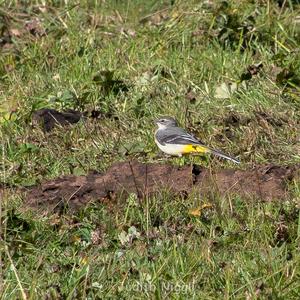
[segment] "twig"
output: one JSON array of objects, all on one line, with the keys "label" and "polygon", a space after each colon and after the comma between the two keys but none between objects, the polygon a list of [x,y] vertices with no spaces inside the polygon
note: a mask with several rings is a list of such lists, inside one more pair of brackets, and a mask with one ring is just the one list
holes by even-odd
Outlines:
[{"label": "twig", "polygon": [[128,161],[128,163],[130,167],[132,174],[135,186],[137,193],[138,198],[141,198],[140,191],[139,191],[137,183],[135,177],[132,166],[131,161]]},{"label": "twig", "polygon": [[143,195],[145,198],[148,194],[148,165],[146,164],[145,180],[144,190]]},{"label": "twig", "polygon": [[[6,182],[6,171],[4,162],[5,160],[5,152],[6,142],[3,146],[2,154],[3,168],[3,182],[4,186],[2,190],[0,190],[0,231],[0,241],[2,242],[4,239],[4,233],[2,229],[2,224],[4,223],[2,219],[2,208],[3,210],[2,203],[2,199],[4,199],[5,188]],[[4,286],[3,279],[2,259],[1,251],[0,253],[0,294],[2,294],[3,286]],[[3,140],[3,137],[1,133],[1,140]]]},{"label": "twig", "polygon": [[166,7],[166,8],[160,10],[153,13],[147,15],[141,18],[139,21],[141,23],[145,22],[146,20],[153,16],[157,14],[159,14],[166,11],[170,9],[170,7]]},{"label": "twig", "polygon": [[26,293],[25,293],[21,283],[15,266],[9,252],[7,245],[5,245],[5,251],[8,258],[11,264],[12,268],[12,269],[14,273],[20,289],[22,297],[23,300],[27,300],[27,298]]}]

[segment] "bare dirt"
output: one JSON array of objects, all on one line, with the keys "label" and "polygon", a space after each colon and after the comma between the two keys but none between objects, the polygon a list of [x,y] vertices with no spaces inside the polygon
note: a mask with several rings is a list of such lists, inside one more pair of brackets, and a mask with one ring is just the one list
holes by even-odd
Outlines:
[{"label": "bare dirt", "polygon": [[45,182],[26,191],[25,207],[39,210],[44,212],[59,211],[66,208],[76,210],[92,201],[99,201],[105,203],[114,202],[116,198],[121,199],[126,197],[130,193],[136,193],[140,200],[165,190],[178,195],[186,196],[190,193],[196,191],[203,195],[215,193],[223,197],[234,194],[238,194],[246,199],[250,197],[268,201],[276,199],[285,199],[288,195],[288,183],[298,175],[299,165],[293,166],[259,165],[249,170],[238,170],[232,169],[212,170],[201,167],[197,165],[180,167],[162,164],[145,164],[134,160],[113,164],[105,173],[95,174],[84,176],[66,176]]}]

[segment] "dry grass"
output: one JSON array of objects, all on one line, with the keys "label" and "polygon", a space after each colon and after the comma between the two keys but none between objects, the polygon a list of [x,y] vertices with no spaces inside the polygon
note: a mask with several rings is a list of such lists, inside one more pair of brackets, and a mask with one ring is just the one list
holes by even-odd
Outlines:
[{"label": "dry grass", "polygon": [[[244,168],[257,163],[295,164],[299,162],[299,68],[299,6],[293,1],[284,1],[281,7],[274,1],[261,4],[243,1],[187,3],[160,1],[124,1],[86,1],[74,6],[51,1],[44,7],[38,1],[26,6],[17,1],[0,9],[1,47],[0,66],[1,180],[7,187],[28,186],[66,174],[85,174],[91,170],[104,171],[111,163],[134,157],[144,161],[156,161],[157,150],[153,138],[153,119],[159,115],[172,115],[205,142],[240,158]],[[27,299],[120,298],[133,298],[270,299],[298,299],[300,291],[298,280],[299,250],[299,182],[291,184],[292,196],[287,203],[245,202],[241,199],[215,199],[222,213],[212,210],[200,218],[189,216],[188,211],[196,204],[207,200],[195,198],[183,199],[164,193],[139,205],[134,195],[114,209],[93,204],[76,215],[40,217],[18,213],[22,200],[11,188],[1,200],[1,247],[2,271],[2,299]],[[47,134],[30,124],[32,112],[43,107],[101,112],[101,118],[84,120],[73,126],[58,128]],[[241,81],[249,66],[261,62],[264,67],[249,80]],[[220,86],[238,86],[232,94]]]}]

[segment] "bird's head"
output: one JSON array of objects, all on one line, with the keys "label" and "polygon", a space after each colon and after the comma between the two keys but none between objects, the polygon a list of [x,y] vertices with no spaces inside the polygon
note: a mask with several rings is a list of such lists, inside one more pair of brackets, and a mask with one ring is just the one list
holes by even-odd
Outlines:
[{"label": "bird's head", "polygon": [[155,120],[155,122],[159,128],[160,129],[162,129],[168,127],[173,127],[178,126],[177,122],[173,117],[165,116],[163,117],[158,118],[160,119]]}]

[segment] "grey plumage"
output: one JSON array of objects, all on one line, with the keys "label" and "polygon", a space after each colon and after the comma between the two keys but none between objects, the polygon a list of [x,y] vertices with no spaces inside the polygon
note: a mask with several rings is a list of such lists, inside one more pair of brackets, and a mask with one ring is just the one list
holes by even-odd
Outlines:
[{"label": "grey plumage", "polygon": [[183,129],[179,127],[168,127],[165,129],[161,129],[157,130],[156,134],[156,138],[160,144],[161,143],[162,145],[169,144],[176,144],[185,145],[191,143],[189,144],[201,145],[205,145],[200,141],[198,140],[193,136],[189,134]]},{"label": "grey plumage", "polygon": [[178,126],[177,122],[174,118],[170,117],[162,117],[155,122],[159,127],[155,134],[155,139],[160,149],[167,153],[176,153],[176,155],[182,155],[182,150],[178,150],[178,148],[181,144],[183,146],[188,145],[203,146],[211,153],[222,158],[232,161],[236,163],[240,163],[240,161],[218,150],[213,149],[207,146],[201,141],[197,139],[182,128]]}]

